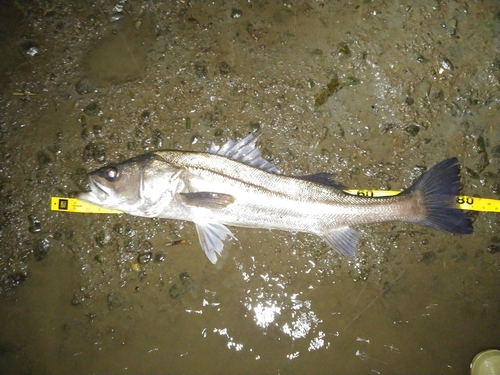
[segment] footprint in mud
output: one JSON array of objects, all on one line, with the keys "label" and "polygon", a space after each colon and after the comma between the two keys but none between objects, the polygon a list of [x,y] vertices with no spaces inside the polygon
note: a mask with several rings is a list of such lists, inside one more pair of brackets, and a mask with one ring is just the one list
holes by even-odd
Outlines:
[{"label": "footprint in mud", "polygon": [[187,272],[183,272],[179,274],[180,282],[176,283],[171,286],[169,290],[169,294],[172,298],[176,299],[180,298],[188,292],[191,296],[195,296],[198,292],[198,285],[191,277]]}]

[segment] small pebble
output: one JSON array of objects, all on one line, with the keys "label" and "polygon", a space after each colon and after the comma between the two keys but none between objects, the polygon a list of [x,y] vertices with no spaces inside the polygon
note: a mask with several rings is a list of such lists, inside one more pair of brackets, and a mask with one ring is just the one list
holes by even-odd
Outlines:
[{"label": "small pebble", "polygon": [[419,133],[420,129],[420,127],[416,125],[410,125],[406,127],[405,130],[410,136],[415,136]]},{"label": "small pebble", "polygon": [[22,44],[19,49],[22,55],[26,56],[27,57],[33,57],[39,54],[40,52],[40,48],[38,44],[34,42],[30,41],[29,41]]},{"label": "small pebble", "polygon": [[9,278],[11,281],[12,286],[16,287],[25,282],[27,278],[27,273],[23,272],[15,272],[9,275]]},{"label": "small pebble", "polygon": [[101,137],[103,134],[103,130],[102,125],[99,125],[97,124],[93,126],[93,132],[96,137]]},{"label": "small pebble", "polygon": [[231,18],[234,19],[238,19],[242,17],[242,11],[238,9],[233,8],[231,11]]},{"label": "small pebble", "polygon": [[488,252],[492,254],[497,253],[499,253],[500,251],[500,246],[498,245],[493,244],[491,245],[487,248]]},{"label": "small pebble", "polygon": [[338,54],[341,55],[345,56],[349,56],[351,55],[351,51],[347,43],[345,42],[341,42],[338,47]]},{"label": "small pebble", "polygon": [[49,251],[50,244],[49,243],[48,239],[44,238],[44,239],[39,240],[34,244],[33,249],[33,254],[36,261],[40,261],[45,258]]},{"label": "small pebble", "polygon": [[84,108],[84,113],[90,116],[96,116],[100,114],[101,114],[101,109],[98,105],[97,103],[93,102],[89,104]]},{"label": "small pebble", "polygon": [[441,61],[440,67],[438,69],[439,74],[443,74],[446,71],[450,71],[451,73],[454,69],[454,67],[450,60],[449,60],[445,58],[445,59]]},{"label": "small pebble", "polygon": [[81,95],[89,93],[93,93],[97,92],[97,90],[92,83],[92,82],[89,78],[85,77],[82,77],[75,85],[75,89],[77,93]]},{"label": "small pebble", "polygon": [[29,214],[28,219],[30,223],[29,232],[33,233],[37,233],[41,231],[41,224],[37,217],[33,215],[30,215]]},{"label": "small pebble", "polygon": [[154,258],[154,262],[159,263],[163,262],[164,260],[165,262],[165,253],[161,252],[159,252],[155,254]]},{"label": "small pebble", "polygon": [[147,252],[145,253],[139,254],[137,259],[139,264],[145,264],[149,263],[152,259],[153,256],[151,252]]},{"label": "small pebble", "polygon": [[102,247],[109,245],[112,242],[112,238],[110,234],[104,230],[100,230],[95,236],[95,239],[97,246]]},{"label": "small pebble", "polygon": [[146,110],[145,110],[141,113],[141,117],[140,115],[142,121],[147,121],[149,119],[150,115],[150,111]]}]

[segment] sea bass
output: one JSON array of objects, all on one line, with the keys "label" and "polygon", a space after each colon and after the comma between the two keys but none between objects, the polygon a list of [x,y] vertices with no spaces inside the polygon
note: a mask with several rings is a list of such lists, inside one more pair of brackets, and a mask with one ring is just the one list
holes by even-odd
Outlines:
[{"label": "sea bass", "polygon": [[281,175],[275,166],[262,157],[256,143],[259,137],[250,134],[240,141],[229,140],[220,147],[212,143],[206,153],[175,150],[165,150],[148,153],[128,160],[122,163],[104,167],[88,174],[91,191],[79,194],[80,199],[108,208],[120,210],[131,215],[192,221],[195,225],[202,248],[211,262],[215,264],[223,249],[223,240],[234,235],[225,225],[241,227],[260,228],[312,233],[321,237],[340,254],[355,257],[359,234],[351,226],[397,220],[420,224],[456,234],[473,233],[472,221],[457,207],[456,198],[459,192],[460,170],[456,157],[444,160],[427,171],[413,185],[396,196],[384,197],[362,197],[345,193],[343,186],[332,180],[333,174],[323,173],[296,177]]}]

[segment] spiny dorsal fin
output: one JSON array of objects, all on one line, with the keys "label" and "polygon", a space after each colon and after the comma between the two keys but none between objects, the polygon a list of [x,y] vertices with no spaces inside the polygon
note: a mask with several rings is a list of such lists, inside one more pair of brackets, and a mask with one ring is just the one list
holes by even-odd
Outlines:
[{"label": "spiny dorsal fin", "polygon": [[255,136],[251,133],[249,135],[239,141],[229,140],[221,146],[217,146],[213,142],[207,152],[211,154],[223,156],[236,160],[248,165],[273,173],[279,174],[278,170],[272,163],[261,157],[260,150],[256,147],[256,143],[262,134]]}]

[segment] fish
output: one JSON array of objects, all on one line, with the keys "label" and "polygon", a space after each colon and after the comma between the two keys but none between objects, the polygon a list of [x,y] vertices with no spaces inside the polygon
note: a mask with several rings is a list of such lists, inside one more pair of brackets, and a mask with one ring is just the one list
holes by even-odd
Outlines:
[{"label": "fish", "polygon": [[119,210],[134,216],[191,221],[195,225],[201,247],[210,261],[215,264],[223,250],[225,239],[235,238],[228,226],[313,233],[324,239],[328,245],[340,254],[353,258],[356,254],[359,233],[353,227],[369,224],[392,221],[409,222],[456,234],[469,234],[474,231],[471,221],[458,206],[456,200],[460,186],[460,167],[457,158],[453,157],[440,162],[428,170],[411,186],[397,195],[384,197],[367,197],[347,193],[344,186],[334,180],[334,174],[325,172],[301,176],[288,176],[283,174],[269,161],[262,157],[257,142],[260,136],[251,133],[239,141],[230,139],[219,147],[212,142],[206,153],[182,150],[161,150],[147,153],[113,165],[109,165],[88,173],[90,191],[80,193],[78,198],[102,207]]}]

